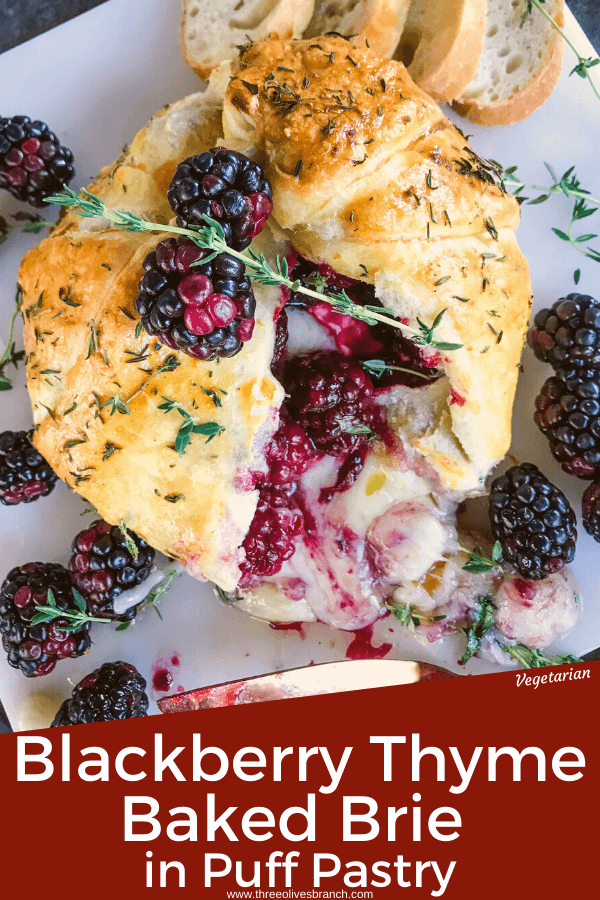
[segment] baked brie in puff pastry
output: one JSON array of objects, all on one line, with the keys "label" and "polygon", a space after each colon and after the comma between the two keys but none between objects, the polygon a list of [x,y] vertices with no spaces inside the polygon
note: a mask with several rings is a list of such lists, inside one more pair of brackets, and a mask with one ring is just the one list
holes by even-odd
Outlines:
[{"label": "baked brie in puff pastry", "polygon": [[[493,576],[468,576],[455,562],[468,538],[456,531],[455,510],[462,498],[482,492],[486,475],[509,449],[512,406],[531,298],[528,266],[514,238],[520,211],[462,135],[412,81],[403,66],[339,37],[300,41],[262,41],[244,48],[235,72],[216,71],[207,90],[162,111],[89,189],[110,205],[165,224],[173,217],[165,193],[178,162],[220,144],[260,161],[273,188],[273,216],[251,247],[271,262],[286,257],[294,279],[346,291],[357,302],[383,306],[413,327],[439,319],[435,339],[461,348],[445,351],[415,344],[388,324],[373,327],[285,289],[254,286],[257,302],[255,335],[235,357],[206,363],[179,352],[176,371],[159,371],[174,351],[140,329],[134,305],[143,259],[166,235],[127,234],[107,222],[64,214],[49,238],[25,257],[21,270],[29,389],[36,423],[34,442],[59,475],[112,523],[123,522],[164,554],[180,560],[191,575],[212,581],[252,613],[272,620],[320,620],[352,630],[373,623],[392,594],[442,585],[446,602],[490,591]],[[201,422],[215,421],[220,431],[210,442],[195,436],[181,456],[173,446],[181,420],[176,409],[164,410],[165,397]]]}]

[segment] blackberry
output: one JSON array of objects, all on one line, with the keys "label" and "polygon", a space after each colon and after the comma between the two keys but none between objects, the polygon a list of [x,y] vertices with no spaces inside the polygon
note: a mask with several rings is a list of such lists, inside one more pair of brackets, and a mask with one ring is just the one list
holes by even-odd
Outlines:
[{"label": "blackberry", "polygon": [[276,322],[275,329],[275,336],[273,354],[271,366],[272,370],[278,370],[280,364],[285,354],[289,338],[288,323],[288,316],[284,307],[279,312]]},{"label": "blackberry", "polygon": [[300,477],[319,456],[302,425],[283,419],[268,448],[266,455],[269,466],[269,471],[266,484],[278,487],[297,482]]},{"label": "blackberry", "polygon": [[261,577],[270,576],[279,572],[285,560],[294,555],[295,541],[303,527],[303,517],[293,504],[293,490],[295,486],[281,488],[267,487],[260,489],[258,506],[249,531],[243,543],[246,556],[240,567],[242,572],[241,587],[251,584],[252,577]]},{"label": "blackberry", "polygon": [[135,718],[147,716],[149,701],[146,691],[146,681],[132,664],[120,661],[113,663],[106,663],[82,679],[73,690],[71,698],[63,702],[50,727],[64,727],[73,725]]},{"label": "blackberry", "polygon": [[260,166],[242,154],[221,147],[217,147],[203,153],[188,158],[178,165],[167,194],[170,205],[177,216],[178,225],[206,225],[204,215],[219,221],[224,230],[226,243],[235,250],[242,250],[249,246],[253,237],[261,232],[272,210],[272,193],[271,186]]},{"label": "blackberry", "polygon": [[587,488],[583,495],[582,504],[582,520],[585,529],[596,541],[600,543],[600,482],[596,482],[591,483]]},{"label": "blackberry", "polygon": [[243,587],[252,577],[273,575],[280,571],[284,561],[293,554],[296,540],[304,524],[303,517],[296,505],[294,499],[298,479],[320,456],[302,427],[284,417],[267,450],[268,473],[259,477],[259,499],[255,515],[243,544],[247,556],[241,566]]},{"label": "blackberry", "polygon": [[182,350],[196,359],[205,360],[236,355],[252,336],[256,303],[250,280],[245,274],[245,267],[242,262],[223,252],[206,264],[191,266],[209,255],[209,251],[201,249],[186,237],[164,239],[145,259],[143,265],[145,273],[140,283],[135,305],[146,331],[173,349]]},{"label": "blackberry", "polygon": [[73,593],[73,586],[69,572],[61,564],[33,562],[11,570],[0,588],[0,629],[4,649],[8,655],[8,663],[28,677],[41,676],[51,673],[59,660],[80,657],[91,647],[88,622],[75,632],[65,630],[65,626],[70,626],[69,620],[59,617],[48,623],[32,624],[38,605],[47,607],[51,590],[58,610],[78,612]]},{"label": "blackberry", "polygon": [[572,368],[560,370],[545,382],[535,403],[536,409],[534,421],[549,440],[551,452],[567,473],[583,479],[591,479],[600,473],[600,370]]},{"label": "blackberry", "polygon": [[577,368],[600,366],[600,303],[590,296],[574,293],[560,299],[549,309],[543,309],[534,317],[534,326],[529,332],[528,341],[538,359],[549,363],[555,368],[565,366]]},{"label": "blackberry", "polygon": [[512,564],[524,578],[540,580],[560,570],[574,559],[577,535],[575,515],[563,493],[548,481],[535,465],[526,463],[519,466],[515,466],[494,480],[490,488],[489,509],[490,521],[494,538],[501,543],[504,560]]},{"label": "blackberry", "polygon": [[15,116],[11,118],[0,118],[0,186],[8,191],[19,200],[27,202],[37,207],[44,205],[44,198],[53,195],[70,182],[74,175],[73,154],[71,150],[62,146],[56,135],[50,131],[46,124],[38,120],[32,121],[28,116]]},{"label": "blackberry", "polygon": [[18,432],[6,431],[0,434],[0,502],[5,505],[12,505],[31,502],[52,492],[58,478],[51,467],[31,443],[28,433],[22,431]]},{"label": "blackberry", "polygon": [[[73,583],[86,599],[88,610],[91,615],[126,621],[134,619],[138,606],[132,606],[123,614],[115,615],[114,602],[122,593],[143,583],[150,575],[156,552],[140,537],[128,530],[126,536],[118,526],[112,526],[100,519],[94,522],[74,539],[72,547],[73,551],[69,566]],[[129,549],[133,544],[138,549],[136,558]]]},{"label": "blackberry", "polygon": [[293,359],[285,372],[285,385],[290,395],[289,408],[293,417],[305,430],[318,449],[332,456],[348,453],[369,440],[378,422],[377,411],[373,404],[374,392],[373,383],[362,367],[338,353],[320,353]]}]

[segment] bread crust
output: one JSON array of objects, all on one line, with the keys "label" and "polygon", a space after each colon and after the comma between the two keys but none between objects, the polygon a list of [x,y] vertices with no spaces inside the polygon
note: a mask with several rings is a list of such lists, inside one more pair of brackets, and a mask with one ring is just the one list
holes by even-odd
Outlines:
[{"label": "bread crust", "polygon": [[[382,302],[415,325],[417,316],[429,323],[444,309],[448,310],[438,330],[440,340],[465,346],[439,358],[450,384],[446,409],[428,433],[417,438],[414,446],[435,465],[444,487],[459,491],[476,490],[510,445],[512,405],[531,300],[530,272],[513,235],[520,218],[517,201],[471,171],[482,163],[433,101],[413,83],[401,63],[380,58],[362,45],[352,49],[353,64],[347,61],[348,44],[335,38],[281,44],[272,42],[253,45],[242,58],[243,69],[228,87],[224,111],[225,137],[264,148],[274,195],[274,216],[299,251],[314,260],[324,261],[343,274],[373,283]],[[269,76],[274,58],[287,59],[289,93],[275,95]],[[282,115],[280,96],[300,98]],[[327,90],[332,85],[346,102],[331,102]],[[305,73],[310,73],[310,86],[302,87]]]},{"label": "bread crust", "polygon": [[[240,547],[254,515],[258,496],[252,473],[264,468],[264,447],[276,427],[283,391],[270,370],[274,337],[273,315],[280,301],[278,290],[257,291],[256,329],[252,340],[240,355],[214,366],[177,353],[178,369],[151,377],[172,352],[142,332],[136,337],[137,316],[133,307],[144,258],[166,234],[128,234],[100,223],[100,230],[90,232],[90,221],[68,214],[50,236],[25,256],[18,276],[23,289],[24,333],[29,391],[35,420],[34,444],[68,485],[87,499],[109,523],[125,523],[162,553],[182,561],[192,576],[211,579],[226,591],[234,589],[239,577]],[[197,119],[201,109],[195,95],[160,113],[136,138],[125,155],[90,187],[98,194],[154,221],[166,213],[163,174],[189,153],[205,151],[216,141],[209,114],[205,123]],[[202,435],[195,435],[182,457],[172,448],[182,419],[176,411],[168,413],[157,408],[165,395],[201,422],[214,421],[226,429],[208,445]],[[130,412],[112,412],[110,398],[118,395]],[[223,405],[217,408],[202,388],[218,391]]]},{"label": "bread crust", "polygon": [[210,58],[197,58],[194,54],[187,33],[188,16],[187,8],[192,0],[182,0],[182,10],[180,34],[180,48],[184,62],[203,79],[208,79],[213,71],[225,62],[231,60],[237,53],[236,44],[241,44],[249,38],[253,40],[263,39],[271,35],[286,39],[301,36],[311,19],[314,9],[315,0],[276,0],[274,7],[257,27],[236,32],[237,36],[228,48],[223,49],[218,40],[214,47],[214,56]]},{"label": "bread crust", "polygon": [[561,74],[564,54],[563,39],[558,35],[553,44],[546,66],[540,70],[525,90],[517,92],[513,97],[501,104],[481,105],[477,101],[461,99],[453,103],[453,108],[460,114],[476,124],[484,126],[503,126],[515,124],[528,117],[545,103],[553,93]]},{"label": "bread crust", "polygon": [[362,39],[366,39],[371,49],[384,56],[392,57],[400,39],[412,0],[362,0],[349,6],[346,11],[343,0],[337,6],[329,0],[317,0],[314,15],[304,35],[307,38],[319,37],[332,31],[337,31],[345,35],[359,35]]},{"label": "bread crust", "polygon": [[487,0],[451,0],[434,7],[424,23],[421,38],[408,69],[411,76],[419,86],[438,102],[448,102],[460,97],[475,75],[484,46]]}]

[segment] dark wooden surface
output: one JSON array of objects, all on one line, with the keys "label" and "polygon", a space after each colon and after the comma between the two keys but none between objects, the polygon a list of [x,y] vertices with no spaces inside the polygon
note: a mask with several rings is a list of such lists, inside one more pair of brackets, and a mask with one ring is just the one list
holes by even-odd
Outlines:
[{"label": "dark wooden surface", "polygon": [[[107,0],[0,0],[0,53],[103,3]],[[569,6],[590,38],[596,49],[600,51],[600,0],[570,0]],[[3,720],[3,710],[0,702],[0,733],[10,730]],[[174,0],[164,0],[164,2],[174,2]]]},{"label": "dark wooden surface", "polygon": [[[106,1],[107,0],[0,0],[0,52],[6,50]],[[578,19],[594,45],[600,52],[600,0],[569,0],[569,6]],[[164,2],[177,2],[177,0],[164,0]]]}]

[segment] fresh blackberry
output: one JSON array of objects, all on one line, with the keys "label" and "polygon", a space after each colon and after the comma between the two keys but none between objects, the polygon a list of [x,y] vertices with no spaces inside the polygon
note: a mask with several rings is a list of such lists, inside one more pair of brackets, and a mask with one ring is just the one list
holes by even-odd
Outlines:
[{"label": "fresh blackberry", "polygon": [[71,698],[64,701],[50,727],[64,727],[73,725],[135,718],[147,716],[149,701],[146,691],[146,681],[133,665],[120,661],[113,663],[106,663],[82,679],[73,690]]},{"label": "fresh blackberry", "polygon": [[59,660],[80,657],[91,647],[88,622],[75,632],[64,630],[71,622],[60,616],[49,623],[32,624],[38,606],[49,606],[51,591],[58,610],[78,612],[73,593],[73,586],[69,572],[61,564],[33,562],[11,570],[0,588],[0,629],[4,649],[8,655],[8,663],[28,677],[41,676],[51,673]]},{"label": "fresh blackberry", "polygon": [[235,250],[242,250],[250,245],[251,239],[261,232],[272,210],[272,193],[271,186],[260,166],[242,154],[221,147],[217,147],[203,153],[188,158],[178,165],[167,194],[170,205],[177,216],[177,225],[206,225],[204,215],[219,221],[224,230],[226,243]]},{"label": "fresh blackberry", "polygon": [[600,303],[590,296],[574,293],[560,299],[549,309],[543,309],[534,317],[534,326],[529,332],[528,341],[535,353],[536,357],[556,368],[566,366],[578,368],[600,366]]},{"label": "fresh blackberry", "polygon": [[600,543],[600,482],[596,481],[591,483],[587,488],[583,495],[582,502],[582,521],[585,529],[596,541]]},{"label": "fresh blackberry", "polygon": [[504,560],[510,563],[526,578],[540,580],[560,570],[574,559],[577,535],[575,515],[563,493],[548,481],[535,465],[526,463],[519,466],[514,466],[493,481],[490,491],[489,506],[489,515],[494,538],[501,543]]},{"label": "fresh blackberry", "polygon": [[32,445],[28,434],[23,431],[18,432],[6,431],[0,434],[0,502],[5,505],[12,505],[31,502],[50,493],[55,487],[57,477],[51,467],[37,450]]},{"label": "fresh blackberry", "polygon": [[[129,529],[126,536],[118,526],[112,526],[100,519],[94,522],[74,539],[72,547],[73,551],[69,566],[73,583],[85,598],[90,615],[125,621],[133,619],[137,611],[137,605],[129,608],[125,613],[116,616],[113,603],[122,593],[143,583],[150,575],[156,552],[147,543]],[[131,551],[134,545],[137,549],[137,558]]]},{"label": "fresh blackberry", "polygon": [[373,403],[374,389],[371,379],[361,366],[337,353],[320,353],[293,359],[285,371],[285,385],[290,395],[289,408],[293,417],[303,428],[319,450],[333,456],[348,453],[369,440],[378,422],[378,415]]},{"label": "fresh blackberry", "polygon": [[536,409],[534,420],[549,441],[551,452],[567,473],[588,480],[600,473],[600,370],[574,368],[560,370],[545,382],[535,402]]},{"label": "fresh blackberry", "polygon": [[28,116],[15,116],[11,118],[0,118],[0,186],[8,191],[19,200],[27,202],[37,207],[42,206],[45,198],[61,190],[74,177],[73,154],[71,150],[62,146],[56,135],[50,131],[46,124],[38,120],[32,121]]},{"label": "fresh blackberry", "polygon": [[135,305],[146,331],[173,349],[182,350],[196,359],[205,360],[236,355],[252,336],[256,303],[250,280],[245,274],[245,267],[242,262],[224,252],[207,263],[196,266],[191,265],[209,255],[209,251],[201,249],[186,237],[164,239],[145,259],[143,265],[145,273],[140,283]]}]

